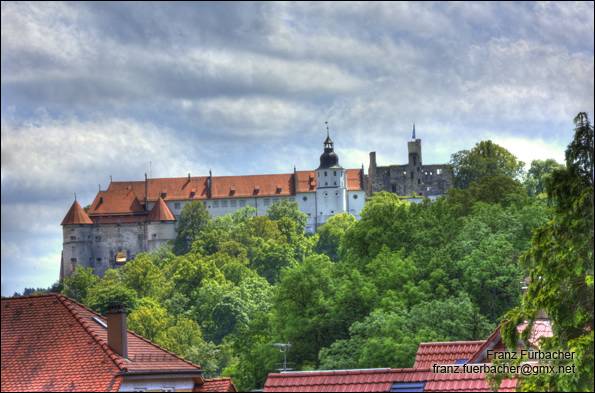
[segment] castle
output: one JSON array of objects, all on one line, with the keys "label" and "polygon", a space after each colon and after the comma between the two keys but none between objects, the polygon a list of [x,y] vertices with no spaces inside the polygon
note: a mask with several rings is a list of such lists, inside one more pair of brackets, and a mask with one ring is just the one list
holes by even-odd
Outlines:
[{"label": "castle", "polygon": [[107,189],[99,191],[86,212],[76,200],[62,221],[63,233],[63,245],[60,278],[70,275],[76,266],[92,267],[96,274],[101,275],[108,269],[124,264],[140,252],[153,250],[176,238],[176,225],[185,204],[195,201],[203,202],[212,218],[231,213],[245,206],[254,206],[257,215],[265,215],[269,207],[277,201],[286,200],[297,202],[299,209],[308,216],[306,230],[312,233],[331,216],[338,213],[347,212],[359,219],[367,196],[380,191],[386,191],[410,197],[415,201],[422,197],[433,199],[445,193],[452,185],[452,171],[449,165],[422,165],[421,139],[416,138],[414,124],[412,139],[408,143],[409,162],[404,165],[376,166],[376,152],[370,152],[370,162],[367,177],[362,169],[345,169],[339,165],[339,158],[334,149],[334,144],[327,132],[319,167],[312,171],[298,171],[294,168],[293,173],[264,175],[236,176],[213,176],[209,170],[209,176],[170,178],[146,178],[142,181],[111,181]]},{"label": "castle", "polygon": [[107,189],[99,192],[86,212],[75,199],[61,224],[63,228],[63,245],[60,278],[70,275],[77,265],[93,268],[95,273],[102,276],[107,269],[122,265],[140,252],[153,250],[176,238],[176,225],[184,205],[193,201],[202,201],[212,217],[222,216],[246,206],[254,206],[257,215],[264,215],[269,207],[277,201],[288,200],[297,202],[299,209],[308,215],[306,230],[312,232],[334,214],[347,212],[358,218],[365,202],[364,169],[345,169],[339,165],[339,159],[327,130],[319,167],[313,171],[298,171],[294,168],[293,173],[265,175],[237,176],[209,176],[170,178],[149,178],[145,175],[144,181],[111,181]]},{"label": "castle", "polygon": [[414,123],[412,131],[412,138],[408,143],[408,163],[403,165],[376,166],[376,152],[370,152],[370,161],[369,165],[366,190],[368,195],[381,191],[388,191],[402,196],[425,197],[432,199],[444,194],[451,188],[453,183],[451,166],[447,164],[423,165],[422,158],[421,139],[416,138]]}]

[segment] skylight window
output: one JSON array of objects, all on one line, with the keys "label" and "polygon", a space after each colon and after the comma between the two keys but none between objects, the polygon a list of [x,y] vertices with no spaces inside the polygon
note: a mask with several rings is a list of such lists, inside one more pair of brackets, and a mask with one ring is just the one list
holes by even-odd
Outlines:
[{"label": "skylight window", "polygon": [[104,328],[107,329],[107,324],[102,320],[96,316],[93,316],[92,319],[98,324]]}]

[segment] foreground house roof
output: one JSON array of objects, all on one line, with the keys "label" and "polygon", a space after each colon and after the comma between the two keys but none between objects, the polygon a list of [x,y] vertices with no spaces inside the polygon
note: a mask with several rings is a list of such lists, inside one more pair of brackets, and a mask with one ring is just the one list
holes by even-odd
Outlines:
[{"label": "foreground house roof", "polygon": [[[429,369],[392,369],[381,369],[345,370],[307,372],[289,372],[269,374],[264,387],[264,392],[400,392],[410,392],[414,391],[425,392],[458,392],[462,391],[485,392],[491,392],[492,390],[486,379],[484,374],[440,374],[434,373]],[[498,391],[505,392],[514,392],[516,387],[516,381],[511,379],[504,379],[501,384]]]},{"label": "foreground house roof", "polygon": [[236,390],[235,386],[230,378],[215,378],[211,379],[206,379],[203,385],[199,386],[194,389],[194,392],[235,392]]},{"label": "foreground house roof", "polygon": [[125,378],[138,375],[151,376],[184,375],[194,380],[196,388],[204,383],[199,366],[187,361],[132,332],[127,331],[128,349],[128,358],[122,357],[108,346],[106,322],[103,317],[80,304],[62,295],[51,294],[38,296],[2,299],[1,335],[2,340],[1,391],[118,391]]},{"label": "foreground house roof", "polygon": [[434,364],[454,364],[467,362],[478,350],[485,342],[485,339],[478,341],[466,341],[444,342],[440,342],[420,343],[415,358],[414,368],[425,368],[430,367]]},{"label": "foreground house roof", "polygon": [[[500,333],[500,326],[485,340],[420,343],[416,355],[414,367],[397,369],[388,368],[380,369],[338,370],[275,373],[269,374],[264,387],[264,392],[432,392],[490,392],[492,389],[483,373],[472,374],[450,373],[434,373],[433,364],[442,365],[472,363],[479,364],[491,362],[487,355],[488,349],[505,350]],[[528,345],[537,346],[541,338],[553,336],[550,320],[541,319],[534,322]],[[503,379],[497,391],[506,392],[515,391],[517,381],[513,379]],[[516,329],[521,332],[528,326],[525,322]]]}]

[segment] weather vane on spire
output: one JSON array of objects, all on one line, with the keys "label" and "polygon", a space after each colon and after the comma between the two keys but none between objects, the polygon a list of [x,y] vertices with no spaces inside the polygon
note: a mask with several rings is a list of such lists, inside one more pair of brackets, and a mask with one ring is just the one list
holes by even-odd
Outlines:
[{"label": "weather vane on spire", "polygon": [[412,137],[413,141],[414,140],[416,139],[415,130],[415,122],[413,122]]},{"label": "weather vane on spire", "polygon": [[329,137],[329,132],[328,121],[325,121],[326,128],[327,132],[327,137]]}]

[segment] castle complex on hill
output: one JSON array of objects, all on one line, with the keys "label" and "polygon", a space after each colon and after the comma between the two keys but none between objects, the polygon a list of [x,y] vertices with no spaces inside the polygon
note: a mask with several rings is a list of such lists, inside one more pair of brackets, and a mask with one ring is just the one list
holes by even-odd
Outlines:
[{"label": "castle complex on hill", "polygon": [[367,195],[383,190],[393,192],[401,195],[434,197],[444,193],[451,185],[451,171],[447,165],[421,165],[421,140],[416,138],[413,130],[413,140],[408,143],[409,153],[409,164],[399,166],[377,167],[374,152],[370,153],[369,177],[365,176],[363,169],[345,169],[339,165],[339,156],[335,153],[333,142],[327,132],[319,167],[312,171],[298,171],[294,168],[293,173],[266,175],[234,176],[209,176],[170,178],[146,178],[142,181],[111,181],[107,189],[99,191],[87,211],[75,200],[61,223],[63,230],[63,245],[60,278],[71,275],[77,265],[93,268],[95,273],[102,276],[107,269],[120,266],[141,252],[153,250],[175,239],[177,222],[184,206],[193,201],[202,201],[211,216],[216,217],[231,213],[245,206],[254,206],[257,215],[264,215],[273,203],[283,200],[295,201],[300,210],[308,216],[306,231],[313,232],[335,214],[347,212],[359,219]]}]

